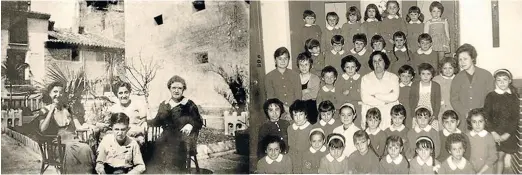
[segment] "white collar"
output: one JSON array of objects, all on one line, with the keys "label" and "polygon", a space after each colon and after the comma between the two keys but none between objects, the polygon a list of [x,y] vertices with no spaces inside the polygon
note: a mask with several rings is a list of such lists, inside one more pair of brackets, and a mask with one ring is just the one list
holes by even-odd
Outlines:
[{"label": "white collar", "polygon": [[305,27],[310,27],[314,25],[312,24],[313,25],[310,24],[305,24]]},{"label": "white collar", "polygon": [[413,82],[411,80],[410,83],[408,85],[404,85],[402,82],[398,85],[401,87],[410,86],[410,88]]},{"label": "white collar", "polygon": [[402,46],[404,47],[402,49],[398,49],[396,46],[394,49],[394,51],[397,51],[406,52],[406,47]]},{"label": "white collar", "polygon": [[416,159],[419,164],[420,166],[421,164],[421,166],[425,164],[431,166],[433,165],[433,158],[430,156],[428,160],[425,162],[419,157],[421,156],[417,156],[417,157]]},{"label": "white collar", "polygon": [[399,156],[399,157],[395,159],[392,159],[390,155],[388,154],[386,157],[386,159],[387,163],[391,163],[392,162],[396,164],[397,165],[401,163],[403,159],[403,157],[400,153]]},{"label": "white collar", "polygon": [[410,21],[409,24],[419,24],[423,23],[419,20],[415,21],[417,22]]},{"label": "white collar", "polygon": [[319,122],[319,123],[321,126],[325,126],[326,124],[333,125],[335,123],[335,119],[333,118],[331,119],[327,122],[325,122],[325,121],[321,119]]},{"label": "white collar", "polygon": [[[325,152],[326,150],[326,146],[323,145],[319,150],[320,152]],[[309,149],[311,153],[317,153],[315,152],[319,151],[311,147]]]},{"label": "white collar", "polygon": [[489,133],[485,130],[483,130],[478,133],[473,130],[471,130],[470,133],[471,136],[474,137],[477,135],[481,137],[484,137]]},{"label": "white collar", "polygon": [[418,54],[423,54],[427,55],[431,54],[433,50],[432,50],[431,46],[428,50],[424,51],[423,51],[420,47],[417,51]]},{"label": "white collar", "polygon": [[175,102],[175,101],[171,99],[168,101],[168,105],[169,103],[172,109],[173,108],[181,104],[184,105],[186,105],[189,99],[185,97],[183,97],[183,99],[179,102]]},{"label": "white collar", "polygon": [[[357,73],[355,74],[350,78],[354,78],[352,79],[357,80],[360,78],[360,74]],[[343,73],[342,76],[345,80],[347,80],[351,77],[345,73]]]},{"label": "white collar", "polygon": [[455,74],[450,77],[448,77],[441,75],[442,78],[452,80],[455,76]]},{"label": "white collar", "polygon": [[418,133],[422,131],[423,130],[426,132],[429,132],[432,128],[432,126],[431,125],[427,125],[424,129],[421,129],[418,124],[414,129],[416,133],[417,132]]},{"label": "white collar", "polygon": [[354,23],[350,21],[346,22],[349,24],[356,24],[357,22]]},{"label": "white collar", "polygon": [[368,133],[370,135],[376,135],[382,130],[378,127],[375,131],[371,132],[369,132],[369,128],[368,128],[365,130],[367,134]]},{"label": "white collar", "polygon": [[345,51],[344,50],[338,51],[340,52],[336,52],[336,51],[332,49],[331,52],[332,54],[337,55],[335,54],[339,53],[339,55],[341,55],[345,53]]},{"label": "white collar", "polygon": [[269,155],[268,157],[267,155],[265,159],[268,164],[272,164],[274,161],[279,162],[281,162],[283,158],[283,154],[279,154],[279,156],[275,159],[277,160],[274,160],[270,158],[269,159]]},{"label": "white collar", "polygon": [[340,29],[341,28],[337,26],[333,27],[327,24],[326,27],[327,29],[331,31],[332,30],[336,29]]},{"label": "white collar", "polygon": [[502,90],[497,86],[495,84],[495,88],[496,87],[494,91],[498,94],[504,94],[505,93],[512,94],[511,90],[509,88],[506,90]]},{"label": "white collar", "polygon": [[360,56],[363,56],[366,52],[367,50],[365,46],[360,52],[356,52],[354,47],[352,50],[351,48],[350,52],[353,54],[356,54]]},{"label": "white collar", "polygon": [[295,130],[302,130],[308,127],[310,124],[307,120],[306,123],[300,126],[298,126],[294,123],[292,124],[292,128]]},{"label": "white collar", "polygon": [[[331,154],[327,154],[326,157],[329,162],[335,161],[334,160],[334,159],[332,155]],[[347,157],[343,155],[341,156],[335,160],[338,162],[341,162]]]},{"label": "white collar", "polygon": [[370,22],[379,21],[375,18],[369,18],[366,20],[366,22]]},{"label": "white collar", "polygon": [[399,19],[399,16],[397,15],[390,15],[392,14],[386,16],[388,17],[386,18],[391,19]]},{"label": "white collar", "polygon": [[405,125],[403,123],[400,127],[396,128],[394,128],[392,124],[390,127],[390,131],[399,131],[399,132],[405,129]]},{"label": "white collar", "polygon": [[[384,49],[383,48],[380,52],[386,53],[386,50]],[[373,49],[373,53],[374,52],[377,50]]]},{"label": "white collar", "polygon": [[462,156],[462,160],[457,164],[454,163],[451,156],[449,157],[448,157],[447,161],[449,166],[452,170],[456,170],[457,168],[462,170],[463,169],[465,168],[467,160],[463,157]]},{"label": "white collar", "polygon": [[335,87],[331,89],[329,89],[325,86],[323,86],[322,89],[324,92],[335,92]]},{"label": "white collar", "polygon": [[[443,132],[443,135],[447,137],[448,136],[451,134],[454,134],[450,132],[445,128],[444,128],[442,132]],[[460,129],[456,128],[456,132],[454,133],[462,133]]]}]

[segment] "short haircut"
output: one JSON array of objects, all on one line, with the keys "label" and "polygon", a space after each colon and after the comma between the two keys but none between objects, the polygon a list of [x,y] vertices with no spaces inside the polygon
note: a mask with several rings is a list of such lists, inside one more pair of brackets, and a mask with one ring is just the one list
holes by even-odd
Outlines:
[{"label": "short haircut", "polygon": [[454,74],[457,74],[459,71],[459,69],[457,61],[454,57],[446,57],[442,59],[439,65],[440,74],[441,73],[442,73],[444,65],[447,63],[451,63],[450,64],[454,69]]},{"label": "short haircut", "polygon": [[391,114],[392,115],[402,115],[406,117],[407,113],[407,112],[405,108],[402,104],[396,104],[398,105],[394,105],[391,109],[390,115]]},{"label": "short haircut", "polygon": [[332,66],[327,66],[323,68],[321,72],[321,77],[324,78],[325,74],[328,73],[333,73],[336,78],[338,75],[338,73],[336,69]]},{"label": "short haircut", "polygon": [[378,108],[374,107],[372,108],[371,108],[367,111],[366,116],[366,118],[367,120],[372,119],[376,119],[380,120],[382,119],[380,110]]},{"label": "short haircut", "polygon": [[436,73],[434,68],[431,64],[427,63],[421,63],[418,67],[419,75],[421,75],[421,72],[426,70],[430,72],[432,75],[432,79],[435,74]]},{"label": "short haircut", "polygon": [[171,86],[174,82],[178,82],[182,84],[184,90],[188,89],[187,88],[187,87],[185,79],[177,75],[172,76],[168,81],[167,83],[167,87],[169,90]]},{"label": "short haircut", "polygon": [[451,145],[455,143],[462,143],[462,144],[464,151],[467,149],[467,143],[466,138],[463,134],[459,133],[451,133],[446,139],[446,144],[444,145],[447,151],[450,151],[451,149]]},{"label": "short haircut", "polygon": [[[283,102],[276,98],[272,98],[267,100],[266,100],[264,104],[263,105],[263,109],[265,114],[268,119],[269,117],[268,112],[269,106],[273,104],[279,107],[280,111],[280,115],[282,114],[285,113],[284,104]],[[280,117],[282,116],[280,116],[278,116]]]},{"label": "short haircut", "polygon": [[311,39],[307,39],[305,43],[305,51],[311,50],[312,49],[316,47],[320,47],[321,46],[319,41],[317,39],[309,38]]},{"label": "short haircut", "polygon": [[353,136],[353,141],[354,143],[359,139],[363,139],[361,138],[368,140],[370,140],[370,138],[368,134],[365,130],[359,130],[355,132]]},{"label": "short haircut", "polygon": [[386,70],[388,69],[390,65],[390,61],[387,55],[386,54],[386,53],[379,51],[375,51],[370,55],[370,59],[368,60],[368,64],[371,70],[374,71],[375,67],[374,69],[373,61],[373,57],[377,55],[380,55],[383,60],[385,64],[385,68]]},{"label": "short haircut", "polygon": [[311,17],[316,18],[316,13],[315,15],[314,11],[310,10],[305,10],[303,13],[303,19],[305,19],[307,17]]},{"label": "short haircut", "polygon": [[488,121],[487,120],[486,113],[483,108],[473,108],[475,109],[471,109],[468,113],[467,120],[466,120],[468,125],[468,129],[471,130],[472,130],[471,118],[474,116],[481,116],[483,117],[485,126],[487,126]]},{"label": "short haircut", "polygon": [[308,114],[308,106],[306,102],[302,100],[295,100],[289,108],[290,114],[293,120],[294,118],[294,113],[303,112],[305,115],[306,117]]},{"label": "short haircut", "polygon": [[299,68],[299,65],[300,67],[299,62],[304,61],[305,61],[309,62],[310,66],[310,68],[312,67],[313,63],[313,59],[312,59],[310,54],[306,52],[302,52],[304,53],[300,53],[297,58],[296,61],[297,61],[297,65]]},{"label": "short haircut", "polygon": [[413,68],[414,67],[412,67],[409,65],[404,65],[400,67],[398,71],[399,76],[404,73],[408,73],[412,75],[412,77],[415,77],[415,72]]},{"label": "short haircut", "polygon": [[351,6],[346,13],[346,20],[347,18],[348,20],[350,15],[354,15],[357,16],[357,21],[360,21],[362,17],[361,18],[361,13],[359,9],[355,6]]},{"label": "short haircut", "polygon": [[120,87],[125,87],[130,93],[132,89],[131,90],[131,86],[130,83],[121,81],[117,81],[119,82],[116,82],[113,86],[112,90],[114,95],[118,96],[117,95],[119,94],[117,94],[119,90]]},{"label": "short haircut", "polygon": [[335,35],[331,38],[331,42],[332,46],[334,44],[339,44],[344,45],[344,37],[340,35]]},{"label": "short haircut", "polygon": [[288,54],[286,55],[290,56],[289,50],[285,47],[281,47],[277,49],[276,49],[274,53],[274,59],[276,59],[276,58],[281,56],[285,54]]},{"label": "short haircut", "polygon": [[109,119],[110,123],[110,126],[114,126],[116,124],[120,123],[128,126],[129,124],[129,120],[130,120],[128,116],[124,113],[120,112],[121,113],[115,113],[111,114],[110,121]]},{"label": "short haircut", "polygon": [[367,39],[366,34],[362,33],[358,33],[354,35],[352,39],[352,43],[356,44],[355,43],[356,41],[360,41],[364,43],[364,46],[368,45],[367,44]]},{"label": "short haircut", "polygon": [[452,110],[449,110],[445,111],[442,115],[442,119],[441,123],[442,122],[447,119],[452,118],[450,119],[454,119],[458,121],[459,120],[458,113],[457,115],[456,111]]},{"label": "short haircut", "polygon": [[370,46],[374,49],[375,49],[373,45],[374,43],[379,42],[383,43],[383,48],[387,47],[386,46],[386,42],[382,36],[380,35],[374,35],[371,39],[371,41]]},{"label": "short haircut", "polygon": [[478,55],[477,51],[474,46],[471,45],[467,43],[464,44],[457,48],[455,55],[458,59],[459,54],[465,52],[469,54],[474,64],[476,64],[476,59]]},{"label": "short haircut", "polygon": [[[328,147],[330,148],[337,149],[344,148],[345,146],[344,141],[345,143],[346,139],[343,135],[335,133],[333,133],[328,135],[327,140],[329,140],[328,143]],[[339,138],[335,138],[331,139],[334,136]],[[339,139],[340,138],[342,139]]]},{"label": "short haircut", "polygon": [[429,7],[430,13],[435,7],[438,8],[441,12],[441,16],[444,12],[444,6],[442,5],[443,4],[437,1],[433,1],[430,5]]},{"label": "short haircut", "polygon": [[421,108],[416,109],[415,114],[416,118],[418,116],[428,116],[430,119],[430,123],[432,118],[433,118],[432,114],[430,110],[424,107],[419,107]]},{"label": "short haircut", "polygon": [[352,55],[348,55],[341,59],[341,67],[344,72],[346,71],[344,69],[346,64],[352,62],[350,63],[354,63],[356,66],[356,72],[358,72],[360,70],[361,64],[357,59],[358,58],[354,58],[356,57]]},{"label": "short haircut", "polygon": [[286,145],[284,141],[277,136],[271,135],[267,135],[269,136],[264,137],[262,141],[263,145],[263,150],[267,150],[269,144],[273,143],[277,143],[279,145],[281,152],[282,153],[286,152]]},{"label": "short haircut", "polygon": [[[335,107],[333,103],[331,101],[328,100],[320,102],[319,106],[318,107],[318,111],[321,112],[335,111]],[[319,117],[321,117],[320,115]]]},{"label": "short haircut", "polygon": [[335,12],[328,12],[326,15],[326,19],[328,22],[328,17],[331,16],[335,17],[336,19],[336,23],[335,24],[337,25],[339,21],[339,17],[337,13]]},{"label": "short haircut", "polygon": [[393,144],[397,144],[398,146],[403,147],[404,145],[403,139],[399,136],[395,135],[390,135],[392,136],[387,137],[386,142],[386,146]]},{"label": "short haircut", "polygon": [[418,36],[418,40],[417,40],[419,44],[422,40],[426,40],[430,42],[431,43],[433,42],[432,37],[427,33],[423,33]]}]

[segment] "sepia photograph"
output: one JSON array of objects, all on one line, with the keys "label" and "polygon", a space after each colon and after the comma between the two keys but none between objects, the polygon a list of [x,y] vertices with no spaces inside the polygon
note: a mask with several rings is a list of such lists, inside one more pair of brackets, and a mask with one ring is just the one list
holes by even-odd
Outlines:
[{"label": "sepia photograph", "polygon": [[250,11],[250,56],[251,94],[250,117],[250,173],[273,174],[520,174],[522,170],[522,115],[521,106],[522,83],[521,60],[516,55],[521,36],[519,31],[522,2],[509,0],[489,1],[362,0],[358,1],[291,1],[252,1]]}]

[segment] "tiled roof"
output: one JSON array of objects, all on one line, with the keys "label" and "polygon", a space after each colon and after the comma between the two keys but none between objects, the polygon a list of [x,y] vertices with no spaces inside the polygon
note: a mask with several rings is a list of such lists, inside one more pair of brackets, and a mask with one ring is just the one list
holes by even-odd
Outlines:
[{"label": "tiled roof", "polygon": [[61,29],[56,29],[53,31],[48,31],[49,38],[50,38],[47,42],[63,43],[67,44],[78,45],[98,47],[113,48],[120,49],[124,49],[124,43],[121,41],[115,39],[111,39],[106,37],[95,34],[85,32],[85,33],[81,34]]}]

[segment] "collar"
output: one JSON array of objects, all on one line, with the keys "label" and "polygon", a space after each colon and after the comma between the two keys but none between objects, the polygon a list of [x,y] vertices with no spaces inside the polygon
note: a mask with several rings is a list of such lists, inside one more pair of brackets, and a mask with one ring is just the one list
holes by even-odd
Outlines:
[{"label": "collar", "polygon": [[452,170],[456,170],[457,168],[461,170],[465,168],[467,160],[463,157],[462,156],[462,160],[457,164],[455,164],[455,161],[454,163],[451,156],[449,157],[448,157],[447,161],[449,166]]},{"label": "collar", "polygon": [[337,52],[332,49],[331,52],[331,53],[335,55],[339,53],[339,55],[341,55],[345,53],[345,52],[346,51],[342,50],[338,52]]},{"label": "collar", "polygon": [[426,132],[429,132],[432,128],[432,126],[430,125],[427,126],[423,129],[422,130],[418,125],[414,128],[415,132],[417,132],[418,133],[422,131],[423,130]]},{"label": "collar", "polygon": [[335,123],[335,119],[333,118],[331,119],[327,122],[323,121],[325,120],[320,120],[319,123],[321,126],[325,126],[326,124],[333,125]]},{"label": "collar", "polygon": [[357,52],[356,53],[355,48],[354,48],[349,51],[353,54],[356,54],[360,56],[363,56],[366,52],[367,50],[365,46],[361,51]]},{"label": "collar", "polygon": [[185,97],[181,97],[184,98],[179,102],[175,102],[175,101],[171,99],[168,101],[168,105],[169,103],[172,109],[173,108],[181,104],[182,105],[186,105],[189,99]]},{"label": "collar", "polygon": [[[442,131],[444,136],[446,136],[446,137],[450,135],[451,134],[453,133],[449,132],[445,127]],[[460,129],[457,128],[455,133],[462,133]]]},{"label": "collar", "polygon": [[358,80],[360,78],[360,74],[357,73],[350,77],[350,76],[345,73],[343,73],[342,76],[345,80],[348,80],[349,78],[353,78],[353,80]]},{"label": "collar", "polygon": [[331,31],[332,30],[336,29],[340,29],[341,28],[337,26],[333,27],[327,24],[326,27],[327,29]]},{"label": "collar", "polygon": [[419,20],[415,21],[417,22],[410,21],[409,24],[419,24],[423,23]]},{"label": "collar", "polygon": [[314,26],[312,25],[314,24],[310,25],[312,24],[306,24],[303,26],[308,27]]},{"label": "collar", "polygon": [[390,131],[399,131],[399,132],[405,129],[405,125],[403,123],[400,127],[396,128],[394,128],[392,124],[390,127]]},{"label": "collar", "polygon": [[441,75],[441,77],[445,79],[452,80],[455,76],[455,74],[450,77],[448,77]]},{"label": "collar", "polygon": [[430,166],[433,165],[433,158],[430,156],[428,160],[424,162],[420,157],[421,156],[417,156],[417,157],[416,159],[419,164],[420,166],[421,164],[421,166],[425,164]]},{"label": "collar", "polygon": [[328,92],[335,92],[335,86],[333,89],[329,89],[325,86],[323,86],[322,89],[323,91]]},{"label": "collar", "polygon": [[354,22],[354,23],[350,21],[346,22],[349,24],[356,24],[358,22]]},{"label": "collar", "polygon": [[400,87],[404,87],[407,86],[411,87],[411,86],[413,82],[411,80],[410,83],[407,85],[406,85],[401,82],[399,85]]},{"label": "collar", "polygon": [[306,123],[300,126],[298,126],[294,123],[292,124],[292,128],[295,130],[302,130],[306,128],[311,124],[307,121]]},{"label": "collar", "polygon": [[432,50],[431,46],[428,50],[424,51],[423,51],[420,47],[417,51],[418,54],[423,54],[427,55],[431,54],[433,50]]},{"label": "collar", "polygon": [[387,163],[392,163],[392,162],[397,165],[401,163],[403,159],[403,156],[400,154],[398,158],[394,159],[393,160],[389,154],[386,156],[386,159]]},{"label": "collar", "polygon": [[407,52],[406,51],[406,47],[404,47],[401,49],[399,49],[395,47],[394,50],[395,51]]},{"label": "collar", "polygon": [[[331,154],[327,154],[326,157],[329,162],[335,161],[334,160],[333,156]],[[342,156],[336,159],[335,160],[338,162],[342,162],[346,157],[347,156]]]},{"label": "collar", "polygon": [[506,90],[501,90],[496,84],[495,87],[496,87],[494,91],[498,94],[506,94],[504,93],[512,94],[511,90],[509,88]]},{"label": "collar", "polygon": [[365,130],[367,134],[368,133],[370,135],[376,135],[382,130],[378,127],[375,131],[371,132],[369,132],[369,128],[368,128]]},{"label": "collar", "polygon": [[316,57],[319,56],[319,53],[315,54],[312,53],[312,55]]},{"label": "collar", "polygon": [[[386,50],[384,49],[382,49],[381,52],[386,53]],[[377,50],[373,49],[373,53],[374,52]]]},{"label": "collar", "polygon": [[283,154],[279,154],[279,156],[274,160],[270,158],[269,158],[267,155],[265,159],[268,164],[272,164],[274,161],[279,162],[281,162],[283,158]]},{"label": "collar", "polygon": [[375,18],[369,18],[366,20],[366,22],[370,22],[379,21]]},{"label": "collar", "polygon": [[477,135],[481,137],[484,137],[489,133],[485,130],[483,130],[479,132],[478,133],[472,130],[471,129],[470,134],[473,138],[474,137]]},{"label": "collar", "polygon": [[324,152],[325,152],[327,148],[325,148],[327,147],[323,145],[319,150],[317,150],[311,147],[309,149],[311,153],[316,153],[317,151]]},{"label": "collar", "polygon": [[386,18],[391,19],[399,19],[399,16],[397,15],[390,15],[392,14],[386,16],[388,17]]}]

